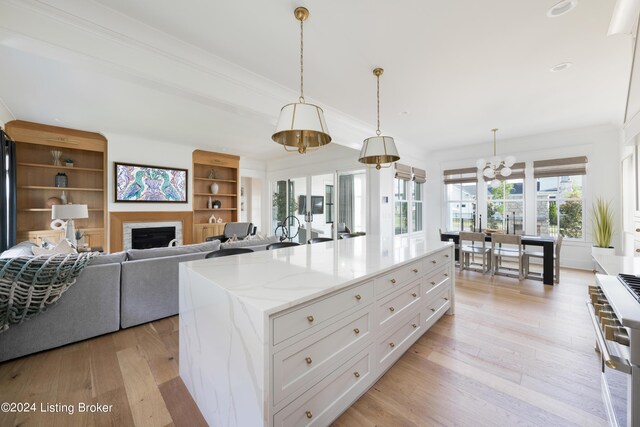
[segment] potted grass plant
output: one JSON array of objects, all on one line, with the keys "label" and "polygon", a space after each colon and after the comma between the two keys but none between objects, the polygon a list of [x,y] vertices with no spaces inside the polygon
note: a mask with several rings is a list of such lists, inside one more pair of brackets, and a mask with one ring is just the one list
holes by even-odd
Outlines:
[{"label": "potted grass plant", "polygon": [[610,202],[608,202],[601,198],[597,198],[592,208],[593,243],[592,252],[593,255],[615,255],[615,248],[611,246],[614,231],[613,226],[614,217]]}]

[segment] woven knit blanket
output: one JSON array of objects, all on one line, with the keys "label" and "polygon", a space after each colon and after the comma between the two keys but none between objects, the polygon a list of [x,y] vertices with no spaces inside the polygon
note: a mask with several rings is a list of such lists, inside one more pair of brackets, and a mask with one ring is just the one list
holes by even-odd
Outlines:
[{"label": "woven knit blanket", "polygon": [[0,333],[6,331],[10,325],[17,324],[29,319],[44,311],[58,300],[67,289],[75,283],[76,279],[92,258],[100,254],[94,251],[88,253],[47,255],[32,257],[0,258]]}]

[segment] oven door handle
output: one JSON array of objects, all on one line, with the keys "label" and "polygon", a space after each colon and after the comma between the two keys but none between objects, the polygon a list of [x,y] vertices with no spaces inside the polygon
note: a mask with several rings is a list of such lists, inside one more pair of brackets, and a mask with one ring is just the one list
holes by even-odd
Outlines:
[{"label": "oven door handle", "polygon": [[616,366],[612,359],[607,346],[606,341],[600,328],[600,324],[595,312],[595,310],[591,302],[587,302],[587,306],[592,323],[595,332],[597,345],[600,350],[602,358],[606,366],[613,369],[616,369]]}]

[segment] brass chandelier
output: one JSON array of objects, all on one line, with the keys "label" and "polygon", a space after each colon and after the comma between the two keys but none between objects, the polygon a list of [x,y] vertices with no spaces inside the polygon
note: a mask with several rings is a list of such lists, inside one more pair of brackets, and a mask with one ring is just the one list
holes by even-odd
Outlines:
[{"label": "brass chandelier", "polygon": [[304,58],[303,23],[309,18],[309,11],[303,7],[297,7],[294,12],[294,16],[300,23],[300,91],[299,102],[285,105],[281,110],[275,133],[272,136],[273,141],[284,146],[285,150],[289,152],[297,151],[300,155],[332,142],[324,117],[323,110],[316,105],[305,103],[304,94]]},{"label": "brass chandelier", "polygon": [[376,136],[370,137],[364,140],[362,148],[360,153],[359,162],[369,165],[375,165],[377,171],[384,167],[390,167],[392,163],[400,159],[393,137],[387,136],[382,136],[380,129],[380,77],[384,71],[382,68],[374,68],[373,73],[377,80],[377,125]]}]

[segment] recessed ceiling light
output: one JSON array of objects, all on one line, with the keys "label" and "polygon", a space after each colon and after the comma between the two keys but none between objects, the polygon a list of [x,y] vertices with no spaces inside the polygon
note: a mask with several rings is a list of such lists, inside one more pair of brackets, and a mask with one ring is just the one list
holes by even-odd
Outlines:
[{"label": "recessed ceiling light", "polygon": [[578,4],[578,0],[563,0],[558,3],[549,9],[547,13],[547,17],[553,18],[558,17],[567,13],[573,10]]},{"label": "recessed ceiling light", "polygon": [[562,62],[564,63],[560,63],[550,68],[550,71],[553,72],[560,72],[566,70],[572,66],[572,63],[570,62]]}]

